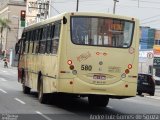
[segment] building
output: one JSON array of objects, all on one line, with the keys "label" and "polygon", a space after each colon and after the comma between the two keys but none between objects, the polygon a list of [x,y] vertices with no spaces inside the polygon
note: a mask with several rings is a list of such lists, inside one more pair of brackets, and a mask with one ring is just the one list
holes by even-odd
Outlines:
[{"label": "building", "polygon": [[155,43],[153,47],[154,56],[153,65],[153,76],[156,81],[157,84],[160,84],[160,30],[156,30],[155,33],[155,42],[153,43]]},{"label": "building", "polygon": [[155,37],[155,32],[156,30],[152,28],[148,27],[140,27],[141,34],[140,37],[140,50],[154,49],[153,48]]},{"label": "building", "polygon": [[153,62],[154,56],[153,49],[155,37],[155,32],[156,30],[152,28],[148,27],[142,27],[141,25],[140,30],[140,45],[139,49],[140,47],[139,52],[139,72],[142,73],[153,74]]},{"label": "building", "polygon": [[37,7],[38,9],[37,0],[27,0],[26,5],[27,6],[26,9],[26,26],[28,26],[37,22],[38,21],[37,18],[38,11]]},{"label": "building", "polygon": [[143,73],[152,74],[154,79],[156,80],[156,84],[160,84],[160,30],[158,30],[148,27],[140,27],[140,41],[139,58],[139,72]]},{"label": "building", "polygon": [[0,3],[0,18],[3,19],[8,19],[12,22],[9,25],[11,29],[10,32],[8,29],[4,29],[3,33],[2,34],[3,38],[2,39],[2,51],[6,51],[8,55],[10,50],[10,49],[14,49],[15,45],[15,44],[21,36],[22,31],[23,29],[20,25],[20,11],[22,10],[26,10],[26,6],[24,0],[1,0]]},{"label": "building", "polygon": [[53,4],[53,0],[27,0],[26,5],[27,6],[26,11],[26,25],[28,26],[30,25],[46,19],[54,15],[52,13],[53,7],[51,7],[51,4]]}]

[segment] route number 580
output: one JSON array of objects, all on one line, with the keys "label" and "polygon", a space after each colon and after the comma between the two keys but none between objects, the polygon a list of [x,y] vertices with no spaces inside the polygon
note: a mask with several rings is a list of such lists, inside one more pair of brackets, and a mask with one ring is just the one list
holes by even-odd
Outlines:
[{"label": "route number 580", "polygon": [[92,66],[90,65],[81,65],[81,70],[90,71],[92,70]]}]

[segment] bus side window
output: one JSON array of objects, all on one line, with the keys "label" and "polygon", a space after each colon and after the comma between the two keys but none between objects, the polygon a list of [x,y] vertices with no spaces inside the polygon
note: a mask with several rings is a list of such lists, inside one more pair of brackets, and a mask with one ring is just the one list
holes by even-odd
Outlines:
[{"label": "bus side window", "polygon": [[50,33],[51,37],[51,42],[50,49],[50,53],[53,54],[53,39],[55,26],[56,25],[52,24],[51,29],[51,35]]},{"label": "bus side window", "polygon": [[22,49],[21,53],[24,53],[25,51],[25,45],[26,37],[26,33],[25,31],[22,35],[22,39],[23,39],[21,46],[21,51]]},{"label": "bus side window", "polygon": [[35,43],[37,35],[36,33],[36,29],[33,31],[32,40],[33,41],[31,50],[33,50],[30,52],[34,53]]},{"label": "bus side window", "polygon": [[50,50],[51,46],[50,48],[51,44],[51,38],[52,28],[52,24],[51,24],[47,26],[47,35],[46,48],[46,53],[49,54],[50,52]]},{"label": "bus side window", "polygon": [[39,53],[40,49],[40,43],[41,45],[40,39],[41,41],[42,37],[43,28],[39,28],[38,31],[37,35],[38,34],[36,49],[36,53]]},{"label": "bus side window", "polygon": [[27,32],[26,35],[25,48],[25,53],[29,52],[28,51],[28,47],[29,39],[29,32]]},{"label": "bus side window", "polygon": [[52,45],[53,49],[51,52],[53,53],[51,54],[57,54],[59,42],[60,34],[61,24],[62,23],[59,22],[55,23],[55,26],[53,38],[52,44],[54,45]]},{"label": "bus side window", "polygon": [[43,26],[42,39],[40,41],[40,48],[39,53],[44,54],[45,52],[46,40],[47,30],[47,26],[45,26],[47,25]]},{"label": "bus side window", "polygon": [[29,53],[33,52],[32,51],[33,41],[33,31],[34,30],[30,31],[29,41],[28,52]]}]

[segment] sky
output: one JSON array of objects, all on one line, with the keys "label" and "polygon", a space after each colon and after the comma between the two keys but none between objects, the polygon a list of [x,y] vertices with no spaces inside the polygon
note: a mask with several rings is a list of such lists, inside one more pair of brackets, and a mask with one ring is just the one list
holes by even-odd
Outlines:
[{"label": "sky", "polygon": [[[116,3],[116,14],[119,15],[123,15],[132,17],[137,18],[140,20],[140,25],[143,26],[147,26],[153,28],[160,29],[160,0],[118,0],[120,1]],[[113,13],[113,0],[79,0],[79,10],[80,12],[84,11],[93,12],[98,12]],[[67,12],[76,11],[76,6],[77,0],[50,0],[52,1],[52,5],[51,6],[54,12],[52,13],[55,15],[60,13]]]}]

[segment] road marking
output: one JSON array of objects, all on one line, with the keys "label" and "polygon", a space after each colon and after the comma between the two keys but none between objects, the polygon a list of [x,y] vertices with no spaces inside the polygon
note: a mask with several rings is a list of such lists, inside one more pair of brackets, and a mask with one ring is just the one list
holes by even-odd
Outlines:
[{"label": "road marking", "polygon": [[52,119],[40,112],[39,111],[35,111],[35,112],[43,117],[48,120],[52,120]]},{"label": "road marking", "polygon": [[0,78],[0,81],[2,81],[6,82],[7,80],[3,78]]},{"label": "road marking", "polygon": [[19,99],[18,98],[14,98],[14,99],[22,104],[26,104],[26,103]]},{"label": "road marking", "polygon": [[8,93],[2,89],[0,89],[1,92],[6,93]]}]

